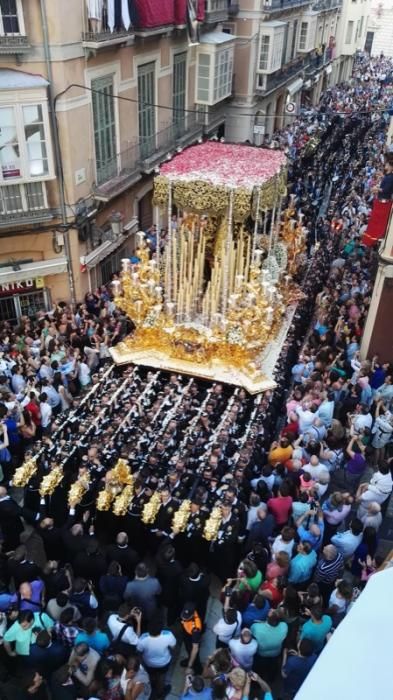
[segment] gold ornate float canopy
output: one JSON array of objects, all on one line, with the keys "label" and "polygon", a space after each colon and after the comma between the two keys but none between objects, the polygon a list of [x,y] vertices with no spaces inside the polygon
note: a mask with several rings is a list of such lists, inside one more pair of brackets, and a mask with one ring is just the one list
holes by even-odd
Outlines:
[{"label": "gold ornate float canopy", "polygon": [[[161,209],[155,252],[152,257],[143,232],[138,233],[137,264],[124,259],[121,280],[114,282],[115,302],[136,324],[135,332],[110,351],[116,363],[122,364],[131,362],[242,386],[252,394],[276,387],[272,372],[284,339],[283,328],[288,320],[287,309],[294,299],[294,290],[290,283],[295,258],[288,258],[289,247],[285,235],[279,240],[281,224],[281,204],[285,193],[286,171],[284,154],[280,151],[214,142],[209,142],[187,149],[163,165],[154,185],[154,204]],[[161,224],[168,230],[163,253],[160,244]],[[298,239],[298,229],[293,229],[286,214],[290,239]],[[295,256],[302,246],[300,226],[299,240]],[[173,218],[174,204],[179,215]]]},{"label": "gold ornate float canopy", "polygon": [[160,175],[154,179],[154,203],[161,207],[167,207],[170,187],[172,191],[172,201],[178,208],[193,212],[219,215],[225,212],[229,205],[229,193],[233,190],[233,217],[235,221],[242,221],[252,213],[255,219],[256,209],[266,210],[272,208],[280,196],[285,194],[287,177],[285,156],[282,152],[248,146],[227,144],[208,141],[202,144],[191,147],[177,155],[172,160],[161,167]]}]

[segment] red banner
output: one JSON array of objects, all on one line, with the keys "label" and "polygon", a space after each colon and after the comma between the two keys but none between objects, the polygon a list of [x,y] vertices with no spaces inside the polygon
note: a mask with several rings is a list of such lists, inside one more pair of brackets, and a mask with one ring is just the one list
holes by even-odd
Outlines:
[{"label": "red banner", "polygon": [[367,246],[372,247],[375,243],[383,238],[387,231],[387,230],[392,203],[391,201],[382,201],[378,199],[374,199],[372,211],[368,223],[367,229],[362,238],[362,243]]}]

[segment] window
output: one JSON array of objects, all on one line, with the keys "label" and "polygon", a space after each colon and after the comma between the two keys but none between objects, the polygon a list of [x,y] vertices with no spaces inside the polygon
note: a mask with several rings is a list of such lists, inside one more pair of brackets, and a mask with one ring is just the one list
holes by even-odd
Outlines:
[{"label": "window", "polygon": [[363,32],[364,16],[362,16],[360,22],[359,34],[359,38],[361,37]]},{"label": "window", "polygon": [[42,109],[41,105],[23,106],[23,120],[24,124],[25,140],[27,147],[27,155],[29,167],[29,172],[31,177],[38,177],[48,174],[48,162],[45,139],[45,131],[43,119]]},{"label": "window", "polygon": [[24,27],[21,0],[0,0],[0,35],[4,36],[7,35],[20,35],[24,34]]},{"label": "window", "polygon": [[210,69],[211,57],[209,54],[203,54],[199,54],[198,67],[197,94],[197,100],[200,102],[209,102]]},{"label": "window", "polygon": [[290,24],[286,23],[284,33],[284,39],[282,49],[282,54],[281,63],[283,66],[286,62],[287,51],[288,43],[289,25]]},{"label": "window", "polygon": [[299,46],[299,50],[301,51],[305,51],[307,46],[308,24],[307,22],[302,22],[301,25],[300,29]]},{"label": "window", "polygon": [[347,27],[346,35],[345,39],[345,43],[348,44],[352,43],[352,39],[354,26],[354,21],[349,21]]},{"label": "window", "polygon": [[155,98],[155,62],[151,62],[138,67],[138,110],[139,132],[141,147],[141,154],[143,158],[149,157],[155,150]]},{"label": "window", "polygon": [[233,53],[232,48],[218,52],[216,56],[214,76],[214,80],[213,99],[214,103],[226,98],[232,93],[233,60]]},{"label": "window", "polygon": [[201,44],[197,54],[197,74],[195,100],[196,104],[202,104],[213,105],[225,99],[231,95],[232,91],[233,67],[233,53],[234,49],[233,40],[230,38],[224,46],[215,44],[210,46],[206,46]]},{"label": "window", "polygon": [[8,185],[0,187],[0,215],[10,215],[14,214],[25,213],[47,209],[46,190],[43,182],[37,182],[23,185]]},{"label": "window", "polygon": [[173,82],[173,95],[172,102],[174,111],[173,114],[173,119],[177,136],[184,134],[185,128],[185,118],[186,96],[186,83],[187,61],[187,52],[174,55]]},{"label": "window", "polygon": [[0,107],[0,179],[9,180],[21,178],[29,180],[33,179],[44,178],[49,175],[48,140],[48,132],[46,107],[41,104],[9,106]]},{"label": "window", "polygon": [[291,47],[291,60],[295,57],[296,51],[296,44],[297,34],[298,20],[295,20],[293,24],[292,44]]},{"label": "window", "polygon": [[260,50],[260,54],[259,69],[262,70],[268,70],[269,60],[270,36],[271,35],[262,35],[261,40]]},{"label": "window", "polygon": [[114,91],[113,76],[111,75],[91,80],[94,139],[96,162],[96,177],[98,186],[117,174],[116,135]]}]

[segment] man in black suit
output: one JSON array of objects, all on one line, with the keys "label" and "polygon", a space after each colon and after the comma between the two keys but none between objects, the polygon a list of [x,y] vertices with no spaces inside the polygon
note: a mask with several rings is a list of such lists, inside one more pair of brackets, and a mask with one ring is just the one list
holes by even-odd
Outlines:
[{"label": "man in black suit", "polygon": [[117,534],[115,543],[110,545],[106,549],[106,555],[108,563],[115,561],[119,563],[121,567],[123,575],[133,578],[136,566],[139,561],[139,555],[128,545],[128,536],[124,531]]},{"label": "man in black suit", "polygon": [[20,542],[20,536],[24,529],[23,523],[21,519],[22,511],[21,507],[10,497],[5,487],[1,486],[0,489],[0,525],[3,536],[3,551],[6,552],[15,550],[18,546]]},{"label": "man in black suit", "polygon": [[25,546],[21,545],[16,550],[14,556],[9,559],[7,568],[9,578],[14,578],[15,588],[17,589],[21,583],[34,581],[35,580],[42,576],[42,572],[39,566],[33,562],[27,559],[27,551]]}]

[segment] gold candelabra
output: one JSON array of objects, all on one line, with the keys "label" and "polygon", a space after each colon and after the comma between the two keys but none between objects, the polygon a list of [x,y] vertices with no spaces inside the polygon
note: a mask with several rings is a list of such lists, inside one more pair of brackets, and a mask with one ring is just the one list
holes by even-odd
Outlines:
[{"label": "gold candelabra", "polygon": [[68,503],[71,508],[73,508],[81,502],[84,496],[87,492],[90,486],[90,476],[87,471],[78,477],[78,479],[71,485],[68,496]]},{"label": "gold candelabra", "polygon": [[12,482],[14,487],[25,487],[29,483],[30,479],[34,476],[38,469],[37,458],[29,458],[18,468],[15,471]]},{"label": "gold candelabra", "polygon": [[161,504],[161,499],[159,493],[155,492],[151,497],[148,502],[144,505],[142,513],[142,520],[144,524],[153,524],[156,518],[159,509]]},{"label": "gold candelabra", "polygon": [[52,495],[59,484],[60,484],[64,477],[64,473],[62,467],[56,465],[51,471],[51,472],[44,476],[41,482],[39,489],[40,496],[43,497],[47,495]]},{"label": "gold candelabra", "polygon": [[174,535],[184,532],[187,526],[188,521],[191,513],[191,502],[188,498],[181,503],[179,510],[178,508],[173,517],[172,524],[172,531]]},{"label": "gold candelabra", "polygon": [[[105,476],[105,487],[98,495],[96,505],[98,510],[103,511],[108,511],[116,498],[116,503],[123,494],[124,487],[128,487],[132,490],[134,479],[131,473],[130,468],[126,460],[120,458],[117,462],[114,468],[108,471]],[[116,507],[117,510],[124,505],[124,498]]]},{"label": "gold candelabra", "polygon": [[222,512],[220,506],[215,506],[212,510],[210,516],[205,524],[203,535],[204,539],[210,542],[217,540],[218,533],[222,520]]}]

